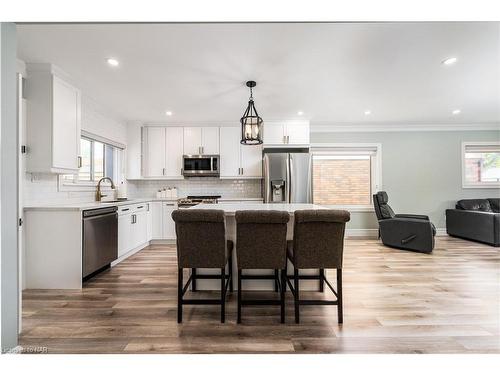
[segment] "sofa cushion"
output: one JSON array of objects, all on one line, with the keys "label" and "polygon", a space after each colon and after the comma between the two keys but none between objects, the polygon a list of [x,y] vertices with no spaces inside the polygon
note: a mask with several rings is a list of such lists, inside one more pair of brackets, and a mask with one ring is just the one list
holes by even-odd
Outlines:
[{"label": "sofa cushion", "polygon": [[487,199],[462,199],[464,200],[459,200],[456,204],[456,208],[458,209],[467,210],[478,211],[489,212],[493,212],[490,203]]},{"label": "sofa cushion", "polygon": [[496,213],[500,213],[500,198],[488,198],[488,200],[490,204],[492,211]]}]

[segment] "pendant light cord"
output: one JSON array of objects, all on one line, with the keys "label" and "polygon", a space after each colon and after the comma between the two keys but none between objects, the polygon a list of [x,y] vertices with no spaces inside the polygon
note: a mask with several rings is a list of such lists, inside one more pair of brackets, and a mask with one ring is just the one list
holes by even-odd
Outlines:
[{"label": "pendant light cord", "polygon": [[252,87],[250,87],[250,96],[249,100],[253,100],[253,94]]}]

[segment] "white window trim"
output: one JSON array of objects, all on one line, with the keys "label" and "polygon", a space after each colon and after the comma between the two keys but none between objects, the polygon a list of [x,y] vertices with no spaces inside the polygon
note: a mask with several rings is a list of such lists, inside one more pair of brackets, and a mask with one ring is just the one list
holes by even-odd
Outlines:
[{"label": "white window trim", "polygon": [[500,146],[500,141],[492,141],[488,142],[484,141],[478,142],[470,141],[466,141],[461,143],[461,155],[462,177],[462,188],[467,189],[498,189],[500,186],[500,182],[483,182],[475,183],[467,182],[465,175],[466,175],[465,170],[465,155],[467,146],[486,146],[490,145],[495,146]]},{"label": "white window trim", "polygon": [[[338,149],[347,148],[345,149],[362,148],[376,148],[376,154],[374,158],[375,162],[372,166],[372,187],[372,193],[382,190],[382,143],[315,143],[310,145],[310,149],[312,154],[316,151],[327,151],[333,148]],[[322,204],[322,206],[334,209],[340,209],[347,210],[351,212],[374,212],[373,204],[367,205],[326,205]]]},{"label": "white window trim", "polygon": [[[104,143],[114,147],[122,153],[119,154],[121,159],[118,163],[118,158],[115,157],[114,162],[114,176],[111,177],[117,187],[123,179],[123,173],[125,153],[125,145],[112,141],[108,139],[82,130],[81,137],[82,137]],[[97,186],[98,181],[82,181],[76,180],[72,182],[66,181],[62,178],[62,175],[58,175],[58,191],[75,192],[82,192],[95,191]],[[101,185],[101,190],[104,192],[112,192],[111,185],[108,181],[104,181]]]}]

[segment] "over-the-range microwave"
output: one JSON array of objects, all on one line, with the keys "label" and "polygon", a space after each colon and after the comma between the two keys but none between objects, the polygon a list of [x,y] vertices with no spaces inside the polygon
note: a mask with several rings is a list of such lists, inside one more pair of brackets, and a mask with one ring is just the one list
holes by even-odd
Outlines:
[{"label": "over-the-range microwave", "polygon": [[220,168],[219,158],[221,157],[218,155],[183,155],[183,176],[188,177],[219,177],[220,173],[219,166]]}]

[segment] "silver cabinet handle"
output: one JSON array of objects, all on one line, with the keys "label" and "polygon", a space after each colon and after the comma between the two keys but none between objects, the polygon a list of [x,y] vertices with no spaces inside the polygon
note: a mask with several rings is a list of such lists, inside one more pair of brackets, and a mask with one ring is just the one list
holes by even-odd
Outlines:
[{"label": "silver cabinet handle", "polygon": [[284,134],[283,139],[283,143],[286,144],[286,137]]},{"label": "silver cabinet handle", "polygon": [[244,170],[242,166],[241,171],[241,175],[245,174],[244,173]]},{"label": "silver cabinet handle", "polygon": [[162,174],[165,175],[165,168],[162,169]]},{"label": "silver cabinet handle", "polygon": [[81,168],[82,166],[82,157],[80,156],[77,157],[77,162],[78,168]]}]

